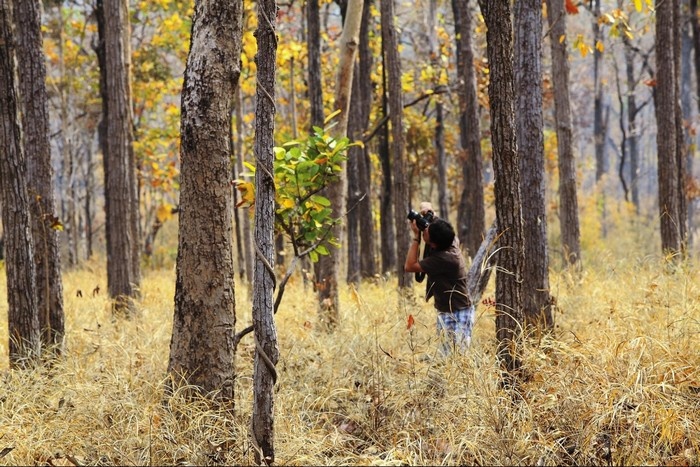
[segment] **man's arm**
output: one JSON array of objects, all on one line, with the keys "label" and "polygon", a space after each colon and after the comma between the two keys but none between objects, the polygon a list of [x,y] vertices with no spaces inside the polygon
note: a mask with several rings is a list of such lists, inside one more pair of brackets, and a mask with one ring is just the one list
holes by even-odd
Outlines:
[{"label": "man's arm", "polygon": [[406,256],[404,268],[405,272],[424,272],[420,265],[418,257],[419,255],[420,233],[413,232],[412,241]]}]

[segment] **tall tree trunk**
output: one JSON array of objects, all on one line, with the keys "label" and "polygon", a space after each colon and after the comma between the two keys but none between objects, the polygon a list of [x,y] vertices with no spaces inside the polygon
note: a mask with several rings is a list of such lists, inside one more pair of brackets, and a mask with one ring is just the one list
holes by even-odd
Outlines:
[{"label": "tall tree trunk", "polygon": [[57,232],[55,228],[57,218],[55,211],[49,130],[48,98],[46,86],[46,68],[42,46],[41,23],[41,4],[35,0],[15,1],[16,19],[20,54],[18,54],[20,86],[24,110],[23,117],[24,140],[32,213],[32,234],[35,250],[34,257],[36,272],[36,291],[42,340],[45,345],[60,353],[64,334],[63,290]]},{"label": "tall tree trunk", "polygon": [[[447,156],[445,148],[445,136],[444,113],[442,99],[438,96],[435,100],[435,130],[434,134],[435,150],[437,165],[438,209],[440,217],[450,220],[449,204],[449,190],[447,180]],[[438,35],[437,25],[438,7],[437,0],[430,0],[428,19],[429,51],[431,58],[431,64],[437,75],[434,85],[439,84],[439,74],[443,72],[440,61],[440,55],[437,33]]]},{"label": "tall tree trunk", "polygon": [[[392,179],[392,165],[389,144],[389,125],[382,125],[379,135],[378,151],[382,169],[382,185],[380,197],[380,214],[381,270],[383,274],[391,273],[397,266],[397,245],[394,227],[394,216],[393,201],[394,197]],[[388,101],[388,91],[386,48],[386,44],[382,42],[383,77],[382,94],[382,114],[385,118],[389,112]]]},{"label": "tall tree trunk", "polygon": [[680,224],[685,221],[681,217],[679,196],[680,188],[678,158],[676,116],[676,88],[674,33],[674,1],[658,0],[656,4],[657,19],[656,26],[656,60],[657,80],[655,97],[657,126],[658,130],[657,139],[661,247],[664,254],[677,255],[681,253],[682,241]]},{"label": "tall tree trunk", "polygon": [[485,228],[485,216],[483,186],[483,168],[479,120],[479,106],[477,97],[471,34],[472,13],[469,0],[451,0],[455,24],[457,66],[460,79],[458,91],[460,109],[459,122],[463,186],[458,213],[458,233],[460,241],[470,256],[474,257],[481,244]]},{"label": "tall tree trunk", "polygon": [[321,55],[320,40],[321,36],[320,29],[320,21],[319,0],[307,0],[306,5],[307,11],[307,27],[308,71],[307,75],[309,100],[310,105],[309,128],[309,133],[313,133],[313,126],[322,127],[324,120],[324,111],[322,90]]},{"label": "tall tree trunk", "polygon": [[[339,60],[336,82],[335,109],[340,111],[335,120],[337,124],[333,129],[333,135],[337,140],[347,136],[348,120],[356,55],[359,42],[359,35],[362,16],[363,0],[348,0],[342,35],[339,40],[340,45]],[[319,269],[318,281],[317,285],[320,322],[329,330],[334,329],[338,322],[340,305],[339,298],[338,281],[341,258],[340,248],[330,245],[329,254],[320,257],[318,265]],[[330,235],[336,239],[343,239],[343,224],[342,217],[346,211],[347,176],[343,162],[339,180],[327,187],[327,195],[336,218],[341,218],[330,228]]]},{"label": "tall tree trunk", "polygon": [[[405,145],[403,131],[403,102],[401,82],[401,72],[397,33],[394,23],[394,0],[380,0],[381,8],[381,18],[382,40],[385,57],[385,65],[387,69],[388,95],[388,108],[391,126],[391,135],[392,175],[393,179],[392,188],[396,242],[397,250],[407,249],[412,240],[407,226],[406,217],[411,200],[409,195],[405,155]],[[406,291],[411,287],[412,274],[404,272],[402,263],[395,260],[397,266],[396,270],[399,288],[403,290],[398,294],[402,299],[408,295]]]},{"label": "tall tree trunk", "polygon": [[507,386],[520,367],[519,340],[523,323],[521,289],[524,258],[524,252],[519,170],[514,119],[513,52],[511,13],[509,0],[479,0],[487,29],[487,50],[490,76],[489,93],[495,186],[496,219],[499,238],[497,246],[499,250],[497,262],[499,266],[496,276],[496,335],[498,342],[498,354],[504,373],[504,382]]},{"label": "tall tree trunk", "polygon": [[568,47],[566,21],[566,15],[563,2],[547,0],[548,19],[550,28],[550,41],[552,61],[552,77],[554,92],[554,105],[557,139],[559,183],[558,189],[559,199],[559,220],[564,263],[580,269],[581,263],[580,228],[578,209],[575,159],[573,149],[573,135],[570,104]]},{"label": "tall tree trunk", "polygon": [[2,222],[5,234],[8,311],[9,358],[11,367],[21,367],[30,359],[38,358],[41,344],[36,292],[37,288],[32,232],[31,205],[27,188],[27,166],[22,138],[22,111],[17,60],[18,45],[13,27],[13,6],[11,0],[0,0],[0,53],[0,155],[0,203],[2,207]]},{"label": "tall tree trunk", "polygon": [[277,48],[276,27],[277,4],[275,0],[260,0],[258,4],[258,28],[256,32],[258,51],[256,58],[257,69],[255,146],[254,151],[256,159],[255,244],[256,255],[253,286],[253,322],[256,347],[254,366],[254,400],[251,427],[256,464],[272,464],[275,460],[273,415],[274,403],[273,389],[277,376],[275,368],[279,358],[279,352],[274,317],[274,305],[273,294],[275,285],[273,235],[275,210],[275,185],[273,173],[273,161],[275,102],[275,79]]},{"label": "tall tree trunk", "polygon": [[521,0],[515,3],[515,71],[516,121],[518,156],[522,205],[524,253],[528,260],[523,263],[522,289],[523,311],[527,323],[550,330],[553,326],[549,283],[549,256],[547,240],[547,222],[545,200],[543,118],[542,101],[542,0]]},{"label": "tall tree trunk", "polygon": [[139,258],[134,254],[138,252],[138,212],[135,208],[136,188],[136,176],[132,145],[133,141],[130,81],[130,60],[128,7],[125,0],[103,0],[104,16],[104,69],[102,69],[106,91],[102,96],[107,99],[103,104],[105,124],[104,166],[107,243],[107,274],[109,295],[114,301],[115,311],[133,311],[132,299],[138,295],[140,276],[138,270]]},{"label": "tall tree trunk", "polygon": [[594,49],[593,55],[594,75],[594,137],[596,161],[596,183],[600,182],[607,170],[607,163],[605,155],[605,147],[607,126],[604,116],[603,87],[602,76],[602,64],[603,56],[601,51],[597,47],[598,42],[602,41],[602,31],[598,20],[601,15],[601,0],[592,0],[593,6],[593,24],[592,22]]},{"label": "tall tree trunk", "polygon": [[231,213],[232,209],[230,146],[230,110],[240,74],[240,56],[242,36],[242,1],[222,2],[215,0],[198,0],[195,5],[189,56],[187,60],[181,100],[181,177],[178,244],[174,318],[168,370],[174,386],[189,384],[225,403],[233,403],[235,371],[235,347],[233,342],[235,323],[235,300]]},{"label": "tall tree trunk", "polygon": [[[247,284],[252,284],[253,268],[253,261],[251,231],[251,225],[249,211],[245,209],[240,217],[242,218],[242,231],[238,239],[239,244],[242,244],[245,274],[244,279]],[[240,87],[237,85],[236,90],[234,108],[235,116],[236,135],[234,144],[236,156],[236,170],[237,176],[244,172],[244,162],[245,156],[243,148],[243,113],[241,108],[242,103]],[[252,298],[249,293],[249,298]]]},{"label": "tall tree trunk", "polygon": [[682,21],[680,8],[681,0],[673,0],[673,38],[674,92],[675,97],[674,102],[675,125],[676,139],[676,156],[677,172],[676,177],[678,181],[677,188],[678,192],[677,196],[679,205],[679,222],[678,226],[681,245],[681,252],[684,256],[687,249],[687,232],[688,206],[686,193],[687,179],[687,163],[686,154],[687,152],[685,134],[684,130],[687,126],[684,122],[681,104],[681,34],[684,22]]}]

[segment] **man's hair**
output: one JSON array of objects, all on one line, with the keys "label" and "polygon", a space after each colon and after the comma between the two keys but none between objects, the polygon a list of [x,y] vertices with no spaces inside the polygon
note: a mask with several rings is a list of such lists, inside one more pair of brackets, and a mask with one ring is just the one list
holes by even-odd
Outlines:
[{"label": "man's hair", "polygon": [[428,226],[428,230],[430,241],[431,242],[436,244],[438,250],[445,250],[451,246],[455,237],[455,232],[450,223],[442,219],[437,219]]}]

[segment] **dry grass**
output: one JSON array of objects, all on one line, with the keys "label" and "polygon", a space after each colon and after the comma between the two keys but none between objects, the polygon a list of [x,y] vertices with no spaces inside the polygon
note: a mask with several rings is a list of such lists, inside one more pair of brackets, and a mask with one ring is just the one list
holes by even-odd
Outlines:
[{"label": "dry grass", "polygon": [[[358,292],[343,290],[342,325],[332,336],[315,330],[316,315],[313,294],[298,279],[289,284],[277,321],[281,353],[275,410],[277,463],[292,465],[382,465],[537,464],[541,465],[626,464],[698,465],[700,450],[700,281],[696,268],[678,269],[671,275],[662,261],[653,258],[614,260],[609,256],[590,263],[606,266],[587,269],[580,279],[552,272],[551,287],[560,307],[555,338],[531,339],[523,361],[530,380],[521,387],[521,398],[500,390],[494,355],[494,310],[480,304],[472,349],[463,358],[437,359],[432,304],[419,303],[409,310],[398,309],[394,281],[363,284]],[[67,330],[65,357],[48,369],[10,371],[7,367],[7,346],[0,346],[0,448],[15,448],[0,459],[1,464],[100,465],[251,464],[253,458],[247,432],[251,410],[252,343],[249,335],[239,346],[236,412],[232,415],[211,410],[204,402],[187,402],[177,394],[171,401],[163,400],[163,381],[168,358],[174,291],[173,271],[149,271],[144,277],[140,316],[130,320],[113,320],[104,293],[94,297],[89,293],[97,283],[104,289],[103,264],[96,263],[65,275]],[[236,284],[238,328],[251,322],[246,287]],[[7,343],[5,272],[0,273],[0,341]],[[411,332],[406,325],[409,312],[416,317]]]}]

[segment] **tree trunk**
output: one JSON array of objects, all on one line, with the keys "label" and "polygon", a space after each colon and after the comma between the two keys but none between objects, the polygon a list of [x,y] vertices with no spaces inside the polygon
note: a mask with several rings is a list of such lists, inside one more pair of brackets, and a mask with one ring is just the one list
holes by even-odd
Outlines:
[{"label": "tree trunk", "polygon": [[[383,274],[388,274],[395,270],[397,263],[397,244],[394,225],[392,174],[392,165],[389,144],[389,125],[383,125],[379,135],[378,151],[382,169],[382,184],[380,198],[380,214],[381,270]],[[382,41],[383,73],[382,100],[382,114],[385,118],[388,113],[388,98],[386,62],[386,44]]]},{"label": "tree trunk", "polygon": [[42,46],[41,23],[41,4],[36,0],[14,1],[20,54],[18,54],[20,86],[24,110],[23,118],[24,140],[32,213],[32,234],[35,250],[34,257],[36,272],[36,285],[37,305],[43,344],[60,354],[64,333],[63,289],[57,231],[55,227],[58,220],[55,211],[49,130],[48,97],[46,86],[46,67]]},{"label": "tree trunk", "polygon": [[504,383],[508,386],[511,378],[520,367],[519,340],[523,323],[522,312],[521,284],[523,271],[524,253],[519,169],[514,120],[513,55],[512,30],[510,4],[509,0],[479,0],[487,29],[487,51],[490,74],[489,97],[491,108],[491,127],[495,184],[496,221],[499,234],[496,283],[496,335],[498,342],[498,355],[504,372]]},{"label": "tree trunk", "polygon": [[213,0],[200,0],[195,4],[190,50],[187,61],[182,92],[181,139],[181,176],[178,251],[176,274],[175,307],[168,370],[176,387],[185,384],[196,386],[205,394],[215,392],[214,397],[224,403],[233,403],[235,371],[235,349],[233,341],[235,322],[235,300],[231,213],[232,205],[230,156],[231,150],[229,134],[231,105],[240,74],[240,57],[242,30],[242,1],[220,2]]},{"label": "tree trunk", "polygon": [[0,0],[0,41],[3,45],[0,49],[0,155],[0,195],[5,239],[8,309],[9,357],[10,367],[21,367],[29,360],[38,358],[40,351],[40,332],[36,293],[37,289],[32,232],[31,205],[27,188],[27,166],[22,139],[21,102],[17,57],[18,47],[13,29],[13,6],[11,0]]},{"label": "tree trunk", "polygon": [[593,0],[593,39],[594,49],[593,53],[594,69],[594,137],[596,161],[596,183],[600,182],[607,170],[607,163],[605,155],[605,148],[607,124],[604,114],[602,71],[603,56],[601,51],[597,47],[597,43],[602,40],[602,31],[598,20],[601,15],[601,0]]},{"label": "tree trunk", "polygon": [[[242,244],[245,275],[244,279],[247,284],[252,284],[253,268],[253,262],[250,215],[247,208],[243,210],[241,217],[242,219],[242,235],[238,238],[238,242]],[[236,171],[239,177],[244,171],[244,162],[245,156],[243,148],[243,114],[241,108],[242,104],[240,87],[236,86],[235,109],[236,138],[234,144],[236,156]],[[249,293],[249,298],[252,298]]]},{"label": "tree trunk", "polygon": [[277,5],[275,0],[260,0],[258,4],[258,28],[256,32],[258,51],[256,58],[257,69],[255,146],[254,151],[256,159],[255,244],[256,255],[253,286],[253,322],[256,347],[254,366],[254,400],[251,427],[256,464],[272,464],[275,460],[273,415],[274,403],[273,389],[277,376],[275,368],[279,358],[279,352],[274,317],[274,305],[273,294],[275,286],[273,234],[275,210],[275,186],[273,174],[273,161],[275,102],[275,78],[277,47],[276,30]]},{"label": "tree trunk", "polygon": [[[385,56],[385,65],[387,69],[388,95],[388,109],[391,126],[391,144],[393,188],[394,223],[397,250],[402,251],[408,247],[412,241],[406,219],[406,215],[411,201],[409,196],[405,155],[405,147],[403,131],[403,101],[401,83],[401,72],[397,33],[394,23],[394,0],[380,0],[381,8],[381,18],[382,40]],[[403,270],[403,264],[395,259],[399,288],[403,290],[398,294],[402,299],[408,296],[407,292],[412,284],[413,275]]]},{"label": "tree trunk", "polygon": [[523,262],[522,290],[523,312],[527,323],[545,329],[552,329],[553,323],[549,285],[549,257],[547,240],[547,221],[545,201],[544,152],[542,98],[542,0],[521,0],[515,3],[515,69],[516,125],[522,208],[524,252],[527,261]]},{"label": "tree trunk", "polygon": [[104,61],[105,67],[102,71],[106,92],[102,95],[107,99],[103,105],[105,121],[104,167],[107,244],[107,278],[110,297],[115,300],[115,311],[133,311],[133,298],[137,296],[139,286],[138,253],[138,212],[135,208],[136,188],[136,175],[132,147],[133,143],[130,80],[130,60],[128,7],[125,0],[104,0]]},{"label": "tree trunk", "polygon": [[458,213],[458,233],[461,243],[469,255],[473,257],[479,248],[485,228],[485,216],[483,186],[483,168],[479,120],[479,106],[477,97],[471,34],[472,15],[468,0],[452,0],[452,8],[455,22],[456,50],[458,75],[461,79],[458,88],[460,110],[459,121],[463,186]]},{"label": "tree trunk", "polygon": [[308,74],[307,73],[310,113],[309,129],[312,134],[314,126],[321,127],[324,121],[324,111],[322,89],[321,56],[320,39],[321,35],[320,30],[320,21],[319,0],[307,0],[306,4],[307,12],[307,24]]},{"label": "tree trunk", "polygon": [[[338,140],[347,136],[348,120],[356,55],[359,42],[359,35],[362,16],[363,0],[348,0],[342,35],[339,41],[341,47],[336,82],[335,108],[341,111],[336,118],[337,125],[333,129],[333,137]],[[317,285],[320,323],[329,330],[335,328],[338,322],[340,309],[338,283],[341,255],[340,249],[330,244],[329,249],[329,255],[321,256],[318,263],[319,269],[318,281]],[[345,197],[347,193],[347,176],[345,169],[346,164],[342,162],[339,180],[328,186],[327,193],[335,217],[341,219],[330,228],[330,234],[334,239],[343,239],[343,221],[341,216],[345,215],[346,206]]]},{"label": "tree trunk", "polygon": [[674,2],[661,0],[656,2],[656,58],[657,80],[655,98],[657,129],[658,172],[661,245],[663,254],[676,255],[681,254],[682,242],[680,223],[685,221],[681,217],[679,195],[680,191],[678,178],[679,170],[677,155],[678,151],[677,145],[678,141],[676,133],[676,89],[674,34]]},{"label": "tree trunk", "polygon": [[550,28],[550,41],[552,61],[552,77],[554,92],[554,106],[557,141],[559,184],[558,188],[559,198],[559,219],[561,236],[563,263],[580,269],[581,261],[580,232],[578,208],[575,159],[573,149],[573,133],[570,107],[568,45],[566,27],[566,15],[563,2],[547,0],[548,19]]}]

